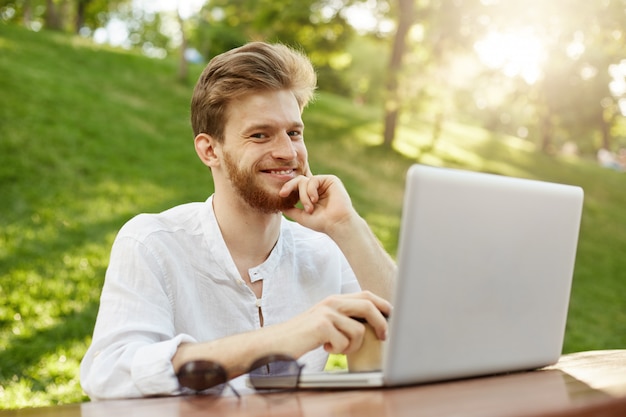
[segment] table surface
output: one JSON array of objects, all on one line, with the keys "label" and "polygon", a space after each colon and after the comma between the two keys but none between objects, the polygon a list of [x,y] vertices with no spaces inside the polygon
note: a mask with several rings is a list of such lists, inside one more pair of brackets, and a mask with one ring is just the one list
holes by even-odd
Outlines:
[{"label": "table surface", "polygon": [[245,395],[240,398],[197,396],[108,401],[0,412],[0,415],[29,416],[94,417],[127,416],[139,417],[206,416],[276,417],[311,416],[407,417],[430,416],[540,416],[544,417],[571,416],[583,417],[592,416],[626,416],[626,350],[606,350],[575,353],[562,356],[556,365],[534,371],[396,388],[330,391],[305,391],[282,393]]}]

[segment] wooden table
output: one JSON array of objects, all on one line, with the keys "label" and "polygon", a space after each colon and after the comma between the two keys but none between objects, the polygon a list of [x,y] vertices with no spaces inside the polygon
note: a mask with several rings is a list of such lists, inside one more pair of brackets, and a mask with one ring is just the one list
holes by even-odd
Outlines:
[{"label": "wooden table", "polygon": [[235,397],[208,397],[196,396],[97,402],[62,406],[1,412],[0,415],[28,416],[97,417],[239,416],[243,417],[262,416],[284,417],[351,416],[365,417],[472,416],[482,417],[497,416],[601,416],[626,416],[626,350],[588,351],[566,355],[554,366],[535,371],[390,389],[349,390],[341,391],[306,391],[285,393],[246,395],[239,399]]}]

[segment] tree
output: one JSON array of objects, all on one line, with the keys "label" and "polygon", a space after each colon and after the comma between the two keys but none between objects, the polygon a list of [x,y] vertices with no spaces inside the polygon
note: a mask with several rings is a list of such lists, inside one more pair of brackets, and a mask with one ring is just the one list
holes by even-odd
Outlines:
[{"label": "tree", "polygon": [[64,3],[58,3],[53,0],[46,0],[46,6],[44,16],[44,25],[47,29],[56,30],[62,30],[63,26],[63,17],[62,13],[64,8],[62,7]]},{"label": "tree", "polygon": [[73,29],[76,34],[83,28],[88,28],[93,31],[100,27],[104,27],[115,14],[122,5],[128,7],[132,4],[132,0],[74,0],[75,6],[75,16]]},{"label": "tree", "polygon": [[179,64],[178,77],[179,81],[186,82],[188,75],[188,64],[186,56],[186,51],[188,47],[188,41],[185,28],[185,21],[181,14],[179,6],[176,12],[179,28],[181,40],[181,43],[179,49],[180,53],[179,60]]},{"label": "tree", "polygon": [[317,68],[321,87],[341,93],[349,91],[341,82],[336,70],[341,68],[346,47],[354,32],[340,11],[354,0],[333,1],[328,0],[212,0],[205,5],[197,18],[196,29],[190,36],[190,41],[205,57],[209,58],[234,47],[240,46],[250,40],[264,40],[270,42],[280,42],[304,50]]},{"label": "tree", "polygon": [[407,46],[407,36],[414,21],[414,7],[413,0],[397,0],[398,14],[398,22],[387,72],[386,93],[386,97],[384,103],[384,121],[383,144],[387,147],[391,147],[394,139],[400,107],[400,100],[398,90],[398,78],[402,65],[403,58],[406,52]]},{"label": "tree", "polygon": [[481,29],[467,24],[468,16],[475,12],[480,2],[473,0],[460,2],[453,0],[398,0],[397,18],[398,26],[394,40],[393,52],[388,69],[387,98],[385,102],[385,114],[383,138],[383,144],[388,147],[393,146],[398,119],[403,108],[417,109],[427,102],[436,110],[433,116],[433,141],[438,137],[457,82],[450,78],[451,68],[457,63],[452,59],[470,45]]},{"label": "tree", "polygon": [[611,148],[611,129],[619,113],[616,100],[609,91],[609,66],[622,60],[626,21],[626,2],[622,0],[599,2],[556,0],[548,3],[537,1],[531,8],[528,1],[510,1],[491,10],[492,14],[499,17],[502,25],[532,27],[534,32],[541,38],[546,52],[546,58],[541,75],[535,84],[526,86],[526,90],[531,99],[530,104],[534,109],[534,120],[528,120],[538,133],[540,149],[548,153],[566,141],[577,141],[582,148],[592,149],[590,138],[598,137],[602,147]]},{"label": "tree", "polygon": [[75,23],[75,32],[77,33],[85,26],[86,20],[86,15],[88,6],[91,0],[77,0],[77,7]]},{"label": "tree", "polygon": [[[413,76],[399,79],[400,91],[410,93],[395,103],[396,110],[413,101],[427,102],[445,110],[455,106],[435,103],[451,103],[464,98],[464,113],[471,113],[483,119],[489,129],[505,129],[512,133],[527,131],[537,136],[539,147],[548,153],[565,141],[575,140],[589,148],[592,141],[598,141],[602,147],[612,148],[612,133],[621,116],[616,99],[609,90],[609,67],[622,61],[626,34],[626,0],[591,2],[584,0],[555,0],[548,2],[537,0],[492,0],[488,1],[420,0],[416,15],[415,28],[419,29],[420,37],[410,36],[406,52],[404,68],[417,68]],[[534,60],[531,55],[526,59],[524,45],[515,44],[499,45],[500,50],[488,51],[492,58],[499,53],[508,53],[515,62],[504,60],[495,67],[489,67],[476,52],[477,43],[490,36],[502,42],[508,39],[539,41],[545,58],[534,79],[511,66]],[[385,132],[385,143],[390,144],[393,139],[388,126]],[[476,71],[467,64],[471,61],[471,65],[479,64],[483,69]],[[446,119],[434,114],[435,125]],[[497,95],[498,99],[483,100],[488,94]],[[393,121],[398,115],[387,116]]]},{"label": "tree", "polygon": [[86,27],[92,30],[105,26],[108,20],[120,4],[132,2],[132,0],[24,0],[0,0],[0,8],[12,9],[12,17],[8,20],[20,21],[27,27],[33,27],[38,24],[48,29],[63,31],[71,31],[78,33],[82,28]]}]

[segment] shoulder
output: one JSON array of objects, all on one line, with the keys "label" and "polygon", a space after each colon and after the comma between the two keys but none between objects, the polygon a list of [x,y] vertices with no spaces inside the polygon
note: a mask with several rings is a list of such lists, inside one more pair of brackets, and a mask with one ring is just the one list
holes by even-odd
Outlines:
[{"label": "shoulder", "polygon": [[176,206],[159,213],[143,213],[135,216],[125,223],[118,233],[118,238],[123,237],[128,237],[142,241],[147,239],[154,234],[169,234],[179,232],[196,233],[200,227],[201,218],[206,207],[206,203],[198,202],[194,202]]}]

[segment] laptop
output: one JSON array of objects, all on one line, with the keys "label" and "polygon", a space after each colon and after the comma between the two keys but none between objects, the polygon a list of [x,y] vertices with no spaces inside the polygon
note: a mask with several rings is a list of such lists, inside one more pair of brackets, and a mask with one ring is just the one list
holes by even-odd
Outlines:
[{"label": "laptop", "polygon": [[383,347],[383,363],[381,372],[330,372],[302,373],[299,388],[349,388],[408,385],[536,369],[556,363],[561,356],[582,211],[583,191],[581,187],[415,164],[407,172],[398,254],[398,275],[393,301],[394,311],[389,320],[389,336]]}]

